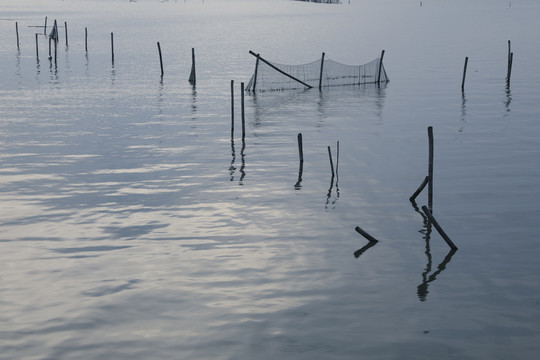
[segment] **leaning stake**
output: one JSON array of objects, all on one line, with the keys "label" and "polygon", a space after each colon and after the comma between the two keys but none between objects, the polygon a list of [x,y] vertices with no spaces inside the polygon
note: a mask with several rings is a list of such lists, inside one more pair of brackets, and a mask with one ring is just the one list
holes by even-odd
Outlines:
[{"label": "leaning stake", "polygon": [[448,245],[451,249],[456,250],[458,249],[456,245],[454,244],[435,219],[428,208],[424,205],[423,207],[422,205],[422,209],[428,218],[430,222],[431,222]]},{"label": "leaning stake", "polygon": [[358,226],[354,229],[363,236],[369,241],[374,243],[379,241],[373,237],[365,231]]},{"label": "leaning stake", "polygon": [[462,83],[461,88],[462,92],[464,92],[464,88],[466,75],[468,61],[468,57],[466,57],[465,60],[464,66],[462,79]]},{"label": "leaning stake", "polygon": [[157,42],[158,51],[159,55],[160,63],[161,72],[161,76],[162,78],[164,74],[163,65],[162,54],[160,44],[160,42]]},{"label": "leaning stake", "polygon": [[303,155],[303,145],[302,134],[300,133],[298,133],[297,138],[298,142],[299,158],[299,159],[302,164],[304,160]]}]

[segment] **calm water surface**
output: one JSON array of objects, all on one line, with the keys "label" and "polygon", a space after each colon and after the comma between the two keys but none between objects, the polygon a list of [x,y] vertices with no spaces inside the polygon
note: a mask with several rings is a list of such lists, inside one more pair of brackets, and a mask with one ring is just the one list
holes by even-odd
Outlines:
[{"label": "calm water surface", "polygon": [[[0,359],[534,359],[540,350],[540,290],[539,279],[540,160],[539,60],[540,6],[534,1],[439,1],[356,0],[337,6],[285,1],[107,1],[5,0],[0,5],[0,67]],[[361,86],[245,95],[246,135],[242,142],[240,119],[240,82],[247,82],[255,68],[250,49],[273,61],[297,65],[318,59],[323,51],[334,61],[358,65],[378,57],[382,49],[390,83],[383,86]],[[434,126],[435,142],[434,215],[460,250],[451,253],[439,234],[425,223],[420,207],[428,202],[425,190],[417,199],[417,209],[408,200],[427,174],[427,126]],[[69,46],[61,29],[56,63],[48,59],[47,38],[39,36],[39,56],[36,60],[35,34],[46,18],[68,24]],[[507,42],[511,39],[514,61],[510,88],[506,87]],[[235,79],[235,130],[231,139],[230,81]],[[192,47],[197,59],[197,85],[188,84]],[[373,247],[353,229],[358,225],[381,241]],[[296,134],[303,133],[305,162],[300,169]],[[464,57],[469,56],[465,93],[460,90]],[[165,77],[160,77],[157,41],[162,47]],[[338,175],[332,179],[328,154],[329,145]],[[110,33],[114,32],[115,60],[111,62]],[[15,22],[19,25],[20,49],[16,45]],[[84,48],[84,28],[88,29],[88,54]]]}]

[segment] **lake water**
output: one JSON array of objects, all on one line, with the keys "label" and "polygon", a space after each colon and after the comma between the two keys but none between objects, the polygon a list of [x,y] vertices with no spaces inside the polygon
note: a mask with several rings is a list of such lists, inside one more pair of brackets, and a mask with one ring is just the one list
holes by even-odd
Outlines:
[{"label": "lake water", "polygon": [[[288,1],[109,1],[3,0],[0,6],[0,244],[0,359],[535,359],[540,350],[540,138],[539,3],[535,1],[351,0],[335,6]],[[319,59],[323,50],[330,59],[347,64],[363,64],[377,58],[382,50],[390,84],[245,94],[246,134],[242,142],[240,119],[240,82],[248,82],[256,64],[249,49],[274,62],[297,65]],[[460,250],[452,253],[438,232],[426,224],[420,207],[427,204],[427,188],[417,198],[417,209],[408,200],[428,173],[428,126],[434,126],[434,216]],[[35,37],[46,17],[68,27],[68,46],[61,26],[56,64],[48,59],[47,39],[39,35],[39,62],[36,58]],[[508,39],[514,55],[510,88],[506,85]],[[197,85],[189,85],[192,47],[197,58]],[[235,81],[235,130],[231,140],[231,80]],[[381,241],[374,246],[354,230],[357,225]],[[303,133],[304,164],[299,168],[297,133]],[[469,57],[464,93],[460,90],[465,56]],[[333,180],[328,155],[329,145],[338,174]],[[163,51],[164,75],[161,80],[157,41]],[[110,32],[114,33],[114,65],[111,58]],[[15,21],[19,26],[20,50],[16,44]],[[83,39],[88,28],[88,53]]]}]

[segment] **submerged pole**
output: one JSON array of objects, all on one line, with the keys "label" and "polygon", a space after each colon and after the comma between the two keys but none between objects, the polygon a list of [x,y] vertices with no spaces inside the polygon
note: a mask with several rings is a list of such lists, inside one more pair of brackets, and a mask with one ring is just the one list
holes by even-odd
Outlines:
[{"label": "submerged pole", "polygon": [[433,130],[432,126],[428,127],[429,150],[429,156],[428,175],[429,179],[428,186],[428,206],[430,211],[432,211],[433,199],[433,169],[434,149],[433,134]]},{"label": "submerged pole", "polygon": [[376,239],[368,233],[362,229],[358,226],[355,229],[357,232],[363,236],[369,241],[373,243],[377,243],[379,241]]},{"label": "submerged pole", "polygon": [[162,78],[164,74],[163,65],[162,54],[160,44],[160,42],[157,42],[158,51],[159,55],[160,63],[161,72],[161,76]]},{"label": "submerged pole", "polygon": [[15,23],[16,27],[16,35],[17,49],[20,50],[19,43],[19,35],[18,26],[18,22]]},{"label": "submerged pole", "polygon": [[383,60],[385,52],[385,50],[382,50],[382,52],[380,58],[378,71],[377,84],[380,85],[381,74],[382,72],[383,64]]},{"label": "submerged pole", "polygon": [[197,84],[196,83],[196,79],[195,60],[195,50],[196,49],[192,48],[192,64],[191,71],[189,79],[189,82],[193,85]]},{"label": "submerged pole", "polygon": [[468,61],[468,57],[465,57],[464,69],[463,70],[462,83],[461,88],[462,92],[464,92],[464,88],[466,75]]},{"label": "submerged pole", "polygon": [[241,110],[242,128],[242,140],[246,139],[245,138],[245,116],[244,97],[244,82],[241,82]]},{"label": "submerged pole", "polygon": [[322,86],[323,71],[325,55],[325,52],[322,53],[322,54],[320,70],[319,83],[319,90],[321,90]]}]

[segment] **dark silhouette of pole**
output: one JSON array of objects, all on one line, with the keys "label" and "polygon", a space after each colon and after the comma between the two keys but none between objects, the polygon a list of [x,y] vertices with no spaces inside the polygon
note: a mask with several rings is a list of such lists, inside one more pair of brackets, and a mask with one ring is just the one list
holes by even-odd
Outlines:
[{"label": "dark silhouette of pole", "polygon": [[462,83],[461,88],[462,92],[464,92],[464,88],[466,75],[468,61],[468,57],[466,57],[465,60],[464,66],[462,79]]}]

